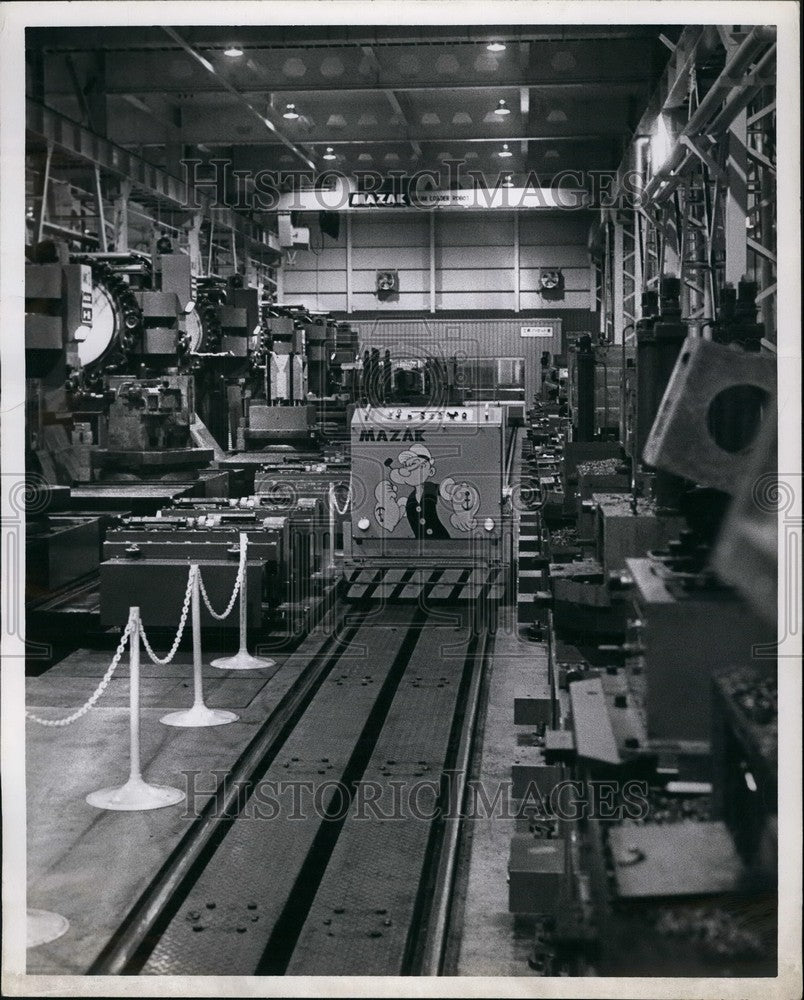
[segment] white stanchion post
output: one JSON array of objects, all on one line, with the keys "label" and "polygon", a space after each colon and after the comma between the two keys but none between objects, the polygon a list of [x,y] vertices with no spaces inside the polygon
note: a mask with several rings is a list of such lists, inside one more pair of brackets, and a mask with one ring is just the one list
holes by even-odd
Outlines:
[{"label": "white stanchion post", "polygon": [[181,790],[167,786],[149,784],[142,778],[140,758],[140,616],[138,607],[131,607],[130,612],[132,620],[129,655],[130,659],[130,770],[128,781],[122,786],[105,788],[87,795],[86,801],[97,808],[120,811],[135,811],[156,809],[180,803],[186,796]]},{"label": "white stanchion post", "polygon": [[28,908],[26,916],[26,947],[29,949],[58,939],[68,931],[70,926],[69,921],[62,915],[52,912],[38,909]]},{"label": "white stanchion post", "polygon": [[[244,559],[242,563],[242,577],[239,593],[239,650],[234,656],[217,658],[212,661],[212,666],[219,669],[232,670],[245,670],[269,668],[275,666],[275,660],[253,656],[247,651],[247,564]],[[241,556],[246,550],[248,542],[246,533],[240,533],[240,546]]]},{"label": "white stanchion post", "polygon": [[332,572],[336,571],[335,556],[335,487],[333,483],[329,483],[329,561],[328,570]]},{"label": "white stanchion post", "polygon": [[193,564],[191,570],[193,574],[192,591],[193,660],[194,686],[194,705],[189,709],[170,713],[161,718],[161,722],[166,725],[185,728],[219,726],[237,721],[239,716],[234,712],[209,708],[204,702],[203,691],[200,607],[200,593],[199,570],[197,564]]}]

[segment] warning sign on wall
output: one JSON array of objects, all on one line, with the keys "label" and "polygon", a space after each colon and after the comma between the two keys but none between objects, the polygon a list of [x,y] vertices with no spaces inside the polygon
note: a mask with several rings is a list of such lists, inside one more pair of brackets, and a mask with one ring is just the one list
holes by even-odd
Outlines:
[{"label": "warning sign on wall", "polygon": [[521,327],[521,337],[538,338],[552,338],[554,333],[554,326],[551,324],[541,324],[543,325],[525,326]]}]

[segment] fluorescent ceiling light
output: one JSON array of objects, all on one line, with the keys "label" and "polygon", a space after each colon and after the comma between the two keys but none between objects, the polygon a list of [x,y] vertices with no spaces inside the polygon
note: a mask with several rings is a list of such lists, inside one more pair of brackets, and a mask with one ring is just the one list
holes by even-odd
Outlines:
[{"label": "fluorescent ceiling light", "polygon": [[235,45],[231,45],[224,50],[224,55],[232,58],[236,58],[241,57],[244,53],[242,49]]},{"label": "fluorescent ceiling light", "polygon": [[487,44],[486,49],[491,52],[501,52],[506,49],[506,45],[503,43],[498,41],[494,41]]}]

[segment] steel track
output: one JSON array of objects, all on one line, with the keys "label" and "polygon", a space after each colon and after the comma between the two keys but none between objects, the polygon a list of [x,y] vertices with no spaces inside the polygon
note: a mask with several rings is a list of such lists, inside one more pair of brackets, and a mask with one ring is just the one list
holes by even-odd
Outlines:
[{"label": "steel track", "polygon": [[[457,822],[409,815],[390,819],[360,813],[360,796],[368,785],[379,790],[381,815],[394,810],[393,785],[409,789],[433,779],[437,783],[428,812],[462,794],[461,778],[445,785],[445,769],[465,770],[489,633],[488,625],[464,609],[440,607],[435,619],[419,608],[380,608],[365,616],[344,609],[337,632],[314,648],[305,643],[295,655],[309,655],[308,665],[233,767],[230,779],[197,818],[91,967],[87,974],[436,974],[443,949],[457,850]],[[312,789],[314,805],[306,814],[269,817],[263,791],[279,782]]]}]

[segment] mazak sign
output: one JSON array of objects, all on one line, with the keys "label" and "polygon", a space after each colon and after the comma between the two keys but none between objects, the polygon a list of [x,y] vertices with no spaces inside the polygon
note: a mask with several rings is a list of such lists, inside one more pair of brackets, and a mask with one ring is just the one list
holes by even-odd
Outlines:
[{"label": "mazak sign", "polygon": [[406,192],[377,192],[350,192],[349,197],[349,207],[354,208],[366,208],[379,207],[383,208],[394,207],[401,207],[408,208],[412,205]]},{"label": "mazak sign", "polygon": [[392,429],[387,431],[383,429],[371,429],[361,430],[359,436],[359,441],[394,442],[423,442],[425,439],[423,430],[406,428],[402,429]]}]

